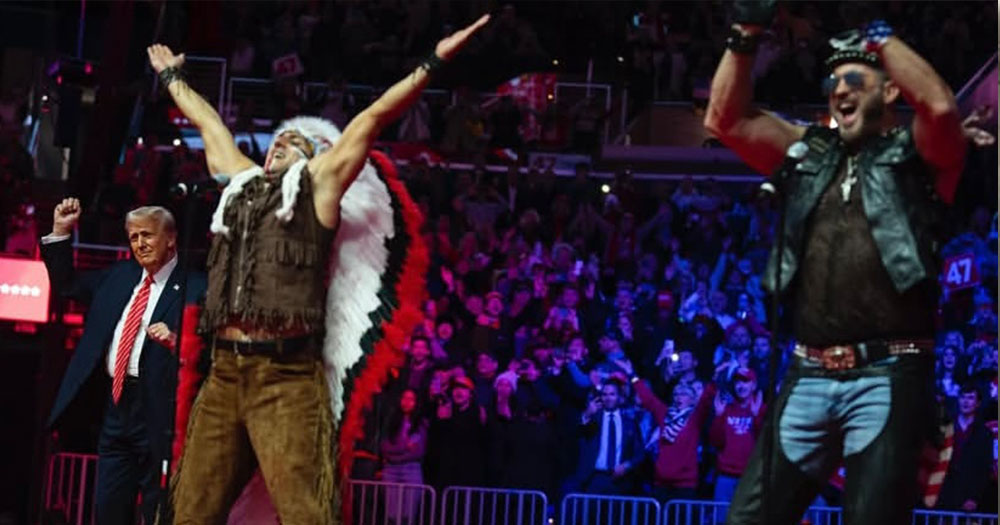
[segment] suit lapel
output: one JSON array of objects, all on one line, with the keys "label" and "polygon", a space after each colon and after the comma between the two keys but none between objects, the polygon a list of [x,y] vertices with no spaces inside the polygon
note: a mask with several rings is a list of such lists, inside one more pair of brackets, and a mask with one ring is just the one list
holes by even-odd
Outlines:
[{"label": "suit lapel", "polygon": [[174,303],[180,297],[180,277],[182,272],[178,264],[172,271],[165,286],[158,299],[157,303],[154,308],[153,313],[150,319],[150,324],[164,320],[166,313]]}]

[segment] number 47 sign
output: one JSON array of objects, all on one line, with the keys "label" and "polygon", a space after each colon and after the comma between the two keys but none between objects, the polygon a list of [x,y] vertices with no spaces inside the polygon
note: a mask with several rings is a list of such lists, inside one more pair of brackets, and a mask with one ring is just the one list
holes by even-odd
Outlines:
[{"label": "number 47 sign", "polygon": [[948,258],[944,263],[943,272],[943,287],[948,291],[953,291],[966,288],[974,287],[980,283],[980,278],[974,255],[969,253]]}]

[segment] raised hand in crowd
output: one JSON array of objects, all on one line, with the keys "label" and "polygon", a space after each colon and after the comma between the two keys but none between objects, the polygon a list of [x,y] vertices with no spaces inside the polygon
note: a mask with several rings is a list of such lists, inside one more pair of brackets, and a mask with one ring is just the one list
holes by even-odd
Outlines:
[{"label": "raised hand in crowd", "polygon": [[726,407],[728,403],[724,398],[721,390],[716,392],[713,403],[716,416],[722,416],[725,411]]},{"label": "raised hand in crowd", "polygon": [[962,130],[965,137],[978,147],[986,147],[995,144],[996,140],[995,136],[979,126],[986,124],[993,115],[994,111],[993,107],[988,105],[984,105],[977,108],[962,121]]}]

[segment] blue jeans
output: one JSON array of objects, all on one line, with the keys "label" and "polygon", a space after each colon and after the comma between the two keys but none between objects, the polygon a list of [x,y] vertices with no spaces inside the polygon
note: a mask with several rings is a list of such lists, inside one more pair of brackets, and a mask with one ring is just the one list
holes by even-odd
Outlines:
[{"label": "blue jeans", "polygon": [[730,502],[737,486],[739,479],[739,477],[719,473],[717,476],[714,491],[713,500],[717,502]]},{"label": "blue jeans", "polygon": [[[927,356],[903,356],[854,370],[828,371],[797,362],[791,369],[768,416],[749,463],[735,491],[727,520],[728,524],[797,524],[805,510],[824,486],[839,463],[843,460],[847,473],[843,504],[845,524],[910,525],[912,504],[916,501],[916,473],[920,448],[934,423],[932,416],[931,361]],[[767,483],[763,479],[763,444],[772,442],[771,475]],[[761,505],[765,489],[770,497],[769,516],[762,520]]]}]

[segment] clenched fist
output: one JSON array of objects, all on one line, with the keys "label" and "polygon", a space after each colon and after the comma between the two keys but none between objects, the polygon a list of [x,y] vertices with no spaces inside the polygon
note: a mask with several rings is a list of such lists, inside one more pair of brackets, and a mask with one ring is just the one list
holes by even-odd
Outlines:
[{"label": "clenched fist", "polygon": [[169,329],[165,323],[161,322],[157,322],[149,326],[146,331],[148,336],[154,341],[172,350],[175,346],[176,342],[176,335]]},{"label": "clenched fist", "polygon": [[161,44],[155,44],[147,48],[147,52],[151,66],[157,74],[169,67],[181,67],[186,59],[183,53],[179,55],[175,55],[169,47]]},{"label": "clenched fist", "polygon": [[52,235],[59,236],[70,235],[75,227],[80,217],[82,209],[79,200],[75,198],[66,198],[54,207],[53,220],[53,226]]}]

